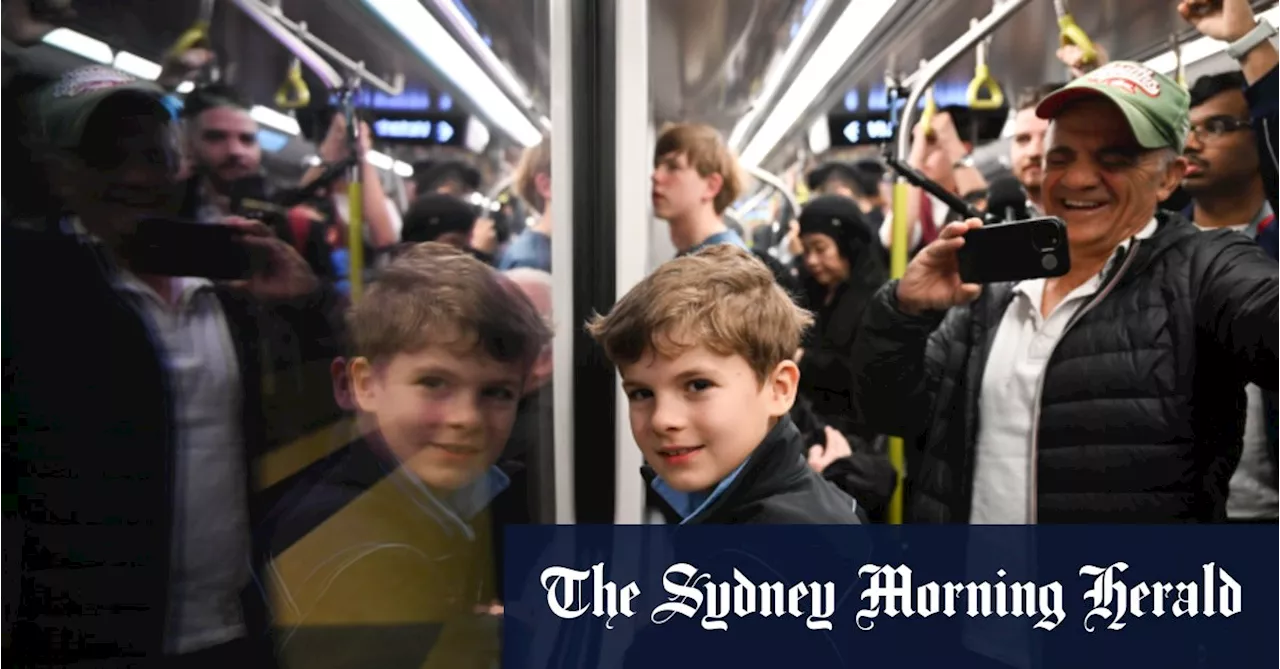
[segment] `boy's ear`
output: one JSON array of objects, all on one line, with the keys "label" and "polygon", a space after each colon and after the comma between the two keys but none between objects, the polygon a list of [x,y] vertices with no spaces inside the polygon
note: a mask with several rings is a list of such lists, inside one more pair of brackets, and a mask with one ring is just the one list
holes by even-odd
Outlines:
[{"label": "boy's ear", "polygon": [[705,177],[706,188],[705,193],[706,199],[713,202],[720,192],[724,184],[724,177],[718,173],[713,173]]},{"label": "boy's ear", "polygon": [[765,391],[768,395],[770,417],[779,418],[789,413],[795,401],[800,375],[799,368],[793,360],[784,360],[778,364],[767,380]]},{"label": "boy's ear", "polygon": [[377,371],[369,360],[363,357],[358,357],[351,360],[349,368],[350,382],[356,405],[360,411],[371,413],[375,412],[378,398],[378,386]]}]

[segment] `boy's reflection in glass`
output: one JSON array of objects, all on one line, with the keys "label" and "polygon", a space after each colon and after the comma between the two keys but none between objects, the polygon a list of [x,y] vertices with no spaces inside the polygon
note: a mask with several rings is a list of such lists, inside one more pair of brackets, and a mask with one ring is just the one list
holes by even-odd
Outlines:
[{"label": "boy's reflection in glass", "polygon": [[286,667],[358,667],[489,666],[499,658],[499,630],[492,617],[475,614],[495,599],[491,527],[486,507],[509,485],[508,477],[494,465],[510,437],[521,392],[551,333],[525,296],[480,261],[442,244],[421,244],[397,256],[351,312],[352,356],[347,364],[352,399],[368,432],[297,483],[278,509],[270,587],[282,659]]}]

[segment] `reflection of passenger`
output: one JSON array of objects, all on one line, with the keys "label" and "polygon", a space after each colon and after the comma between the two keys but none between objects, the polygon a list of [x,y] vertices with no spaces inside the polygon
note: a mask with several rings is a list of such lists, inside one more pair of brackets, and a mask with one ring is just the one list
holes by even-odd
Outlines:
[{"label": "reflection of passenger", "polygon": [[480,261],[441,244],[422,244],[402,252],[379,276],[350,314],[353,356],[349,366],[354,399],[375,430],[332,460],[310,486],[297,488],[283,503],[272,573],[273,604],[279,617],[281,658],[291,667],[348,667],[489,666],[497,660],[499,632],[492,618],[473,615],[474,606],[495,600],[486,507],[507,485],[506,475],[492,467],[508,440],[526,379],[550,335],[531,302]]},{"label": "reflection of passenger", "polygon": [[258,143],[258,125],[250,115],[250,105],[232,88],[219,84],[212,84],[197,89],[185,98],[182,114],[184,121],[186,156],[191,162],[195,173],[190,185],[192,211],[188,217],[208,222],[232,214],[233,185],[240,180],[256,176],[261,168],[262,151]]},{"label": "reflection of passenger", "polygon": [[538,145],[525,151],[513,180],[513,185],[523,200],[539,214],[537,221],[514,238],[499,263],[499,268],[505,270],[525,267],[550,272],[551,268],[551,244],[552,224],[550,204],[551,192],[550,170],[551,150],[549,137]]},{"label": "reflection of passenger", "polygon": [[460,250],[469,250],[472,232],[477,220],[476,210],[466,202],[452,195],[440,194],[428,194],[417,198],[411,205],[404,218],[402,237],[404,243],[438,242],[452,246]]},{"label": "reflection of passenger", "polygon": [[[552,379],[552,350],[549,343],[541,353],[527,377],[516,425],[504,454],[504,458],[524,459],[528,453],[540,445],[549,443],[551,439]],[[551,291],[551,274],[528,268],[518,268],[505,272],[504,276],[516,285],[531,301],[547,323],[551,322],[552,314]]]},{"label": "reflection of passenger", "polygon": [[804,458],[808,446],[788,415],[795,399],[800,372],[792,358],[799,346],[802,331],[813,321],[775,282],[772,273],[748,252],[720,243],[665,264],[627,293],[608,314],[593,321],[589,329],[620,371],[629,401],[632,432],[649,465],[645,473],[655,491],[688,523],[745,524],[858,524],[852,499],[809,468]]},{"label": "reflection of passenger", "polygon": [[15,429],[5,447],[7,471],[14,472],[20,537],[13,543],[20,589],[8,654],[10,666],[260,667],[268,659],[263,606],[249,569],[262,553],[249,541],[260,498],[249,493],[253,459],[264,450],[269,425],[263,412],[263,358],[272,332],[315,343],[326,339],[320,292],[304,261],[262,227],[240,218],[221,221],[245,232],[244,242],[264,251],[269,264],[242,285],[228,285],[201,277],[154,276],[127,238],[139,218],[172,216],[177,194],[178,153],[171,115],[158,88],[115,70],[96,66],[70,71],[30,99],[32,141],[67,209],[58,231],[5,231],[13,272],[31,283],[5,295],[5,401]]}]

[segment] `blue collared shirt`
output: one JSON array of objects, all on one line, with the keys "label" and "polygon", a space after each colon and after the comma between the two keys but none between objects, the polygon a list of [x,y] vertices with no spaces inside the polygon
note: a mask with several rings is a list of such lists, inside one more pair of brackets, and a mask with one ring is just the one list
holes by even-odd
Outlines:
[{"label": "blue collared shirt", "polygon": [[704,492],[685,493],[676,490],[659,477],[655,477],[651,483],[651,487],[681,516],[681,526],[702,512],[724,493],[746,466],[750,459],[748,458],[712,489],[710,493]]},{"label": "blue collared shirt", "polygon": [[739,247],[745,250],[749,250],[748,246],[742,238],[734,231],[730,229],[726,229],[707,238],[680,255],[686,255],[694,253],[706,247],[718,244],[731,244]]},{"label": "blue collared shirt", "polygon": [[495,498],[510,486],[510,478],[496,466],[490,468],[486,475],[469,485],[446,495],[440,495],[433,491],[406,467],[400,466],[391,475],[395,477],[395,484],[407,493],[420,509],[435,520],[442,527],[459,529],[469,540],[474,538],[474,531],[469,523],[493,502]]}]

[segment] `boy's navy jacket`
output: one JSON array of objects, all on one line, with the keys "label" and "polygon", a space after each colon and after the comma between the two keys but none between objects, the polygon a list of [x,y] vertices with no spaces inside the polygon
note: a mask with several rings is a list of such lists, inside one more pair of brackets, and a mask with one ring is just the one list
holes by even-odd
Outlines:
[{"label": "boy's navy jacket", "polygon": [[359,439],[332,454],[289,482],[289,488],[262,526],[272,553],[268,590],[275,614],[275,642],[283,666],[340,669],[374,667],[390,669],[428,666],[487,667],[497,660],[501,632],[494,617],[476,614],[476,606],[496,600],[489,504],[506,481],[485,479],[447,499],[414,484],[376,432]]},{"label": "boy's navy jacket", "polygon": [[[731,482],[692,516],[685,520],[683,524],[861,524],[853,498],[812,470],[805,457],[806,447],[803,437],[789,416],[784,416],[769,432]],[[645,480],[652,485],[657,473],[646,465],[641,470]]]}]

